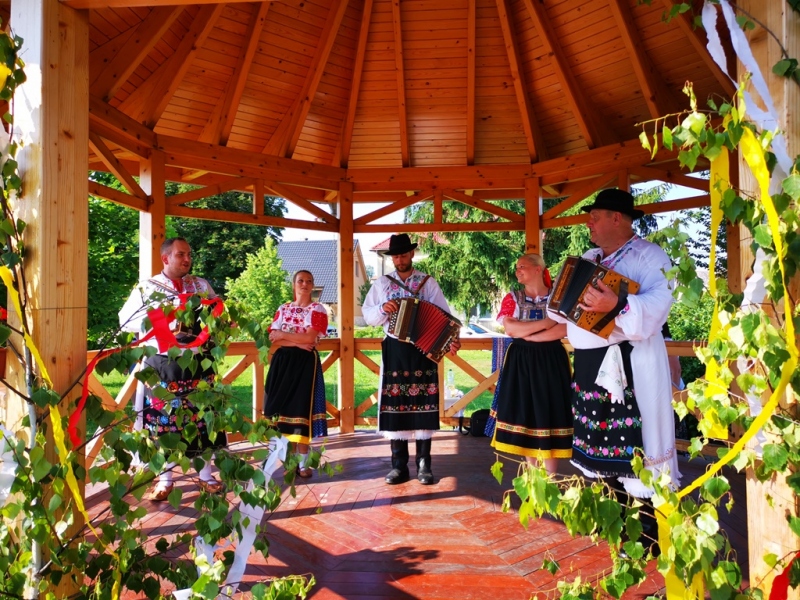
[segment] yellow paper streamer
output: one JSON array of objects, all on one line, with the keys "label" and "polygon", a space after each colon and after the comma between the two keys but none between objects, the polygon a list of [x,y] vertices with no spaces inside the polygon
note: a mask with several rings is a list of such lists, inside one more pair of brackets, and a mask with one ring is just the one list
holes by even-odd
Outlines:
[{"label": "yellow paper streamer", "polygon": [[[729,156],[727,148],[723,147],[719,156],[711,162],[710,185],[711,225],[711,234],[709,268],[709,291],[715,303],[709,335],[709,345],[729,326],[722,327],[719,318],[719,302],[717,296],[717,290],[715,270],[717,233],[722,220],[722,197],[724,190],[729,187]],[[706,398],[721,394],[727,394],[727,388],[719,378],[720,366],[714,359],[707,365],[705,377],[708,383],[704,393]],[[720,425],[715,411],[711,410],[708,416],[714,424],[708,434],[709,438],[728,439],[727,427]]]},{"label": "yellow paper streamer", "polygon": [[[744,434],[730,449],[727,454],[715,463],[701,476],[677,494],[679,499],[684,497],[701,486],[724,466],[732,461],[770,418],[776,409],[798,364],[798,350],[795,339],[795,332],[792,318],[785,318],[784,325],[789,358],[783,365],[780,379],[769,400]],[[769,173],[761,146],[749,128],[744,128],[740,146],[744,158],[759,183],[761,199],[771,230],[776,252],[779,257],[784,257],[784,246],[779,234],[779,217],[769,194]],[[668,575],[667,599],[672,600],[684,599],[686,591],[682,582],[678,581],[681,587],[676,587],[674,580],[678,578],[672,569]],[[659,542],[666,541],[662,549],[668,549],[669,529],[665,517],[657,513],[659,528]],[[793,306],[787,290],[784,286],[784,305],[787,315],[791,313]],[[783,263],[780,259],[778,262],[783,280],[787,279]],[[659,507],[659,511],[669,512],[675,508],[667,504]]]},{"label": "yellow paper streamer", "polygon": [[24,317],[21,308],[18,292],[13,284],[12,272],[4,265],[0,267],[0,275],[8,291],[8,294],[23,325],[23,335],[26,346],[28,347],[35,362],[39,368],[42,378],[52,387],[52,383],[44,363],[32,339],[24,327]]},{"label": "yellow paper streamer", "polygon": [[[61,421],[61,416],[56,406],[50,405],[49,407],[51,424],[53,429],[53,438],[59,454],[59,461],[65,472],[65,481],[72,494],[73,500],[77,509],[84,519],[87,526],[108,551],[108,545],[103,542],[101,535],[92,525],[83,501],[83,496],[71,465],[67,460],[68,453],[65,442],[64,432]],[[112,599],[118,600],[121,586],[121,573],[120,569],[114,569],[114,583],[112,589]],[[110,555],[119,563],[119,558],[113,550],[109,550]]]}]

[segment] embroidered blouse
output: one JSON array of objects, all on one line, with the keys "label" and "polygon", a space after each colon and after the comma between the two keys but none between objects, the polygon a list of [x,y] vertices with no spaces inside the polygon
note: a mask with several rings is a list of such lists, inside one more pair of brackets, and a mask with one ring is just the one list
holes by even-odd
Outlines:
[{"label": "embroidered blouse", "polygon": [[291,303],[282,304],[277,310],[272,323],[269,329],[278,330],[289,333],[306,333],[309,329],[313,329],[318,332],[322,336],[326,335],[328,323],[328,312],[322,304],[315,302],[305,307],[296,306]]}]

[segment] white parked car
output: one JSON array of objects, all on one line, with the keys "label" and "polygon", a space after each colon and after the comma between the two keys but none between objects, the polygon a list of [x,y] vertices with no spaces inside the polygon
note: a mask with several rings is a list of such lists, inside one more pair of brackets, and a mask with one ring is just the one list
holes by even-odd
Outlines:
[{"label": "white parked car", "polygon": [[502,334],[492,331],[481,325],[476,323],[469,323],[466,325],[461,327],[460,332],[460,337],[464,339],[472,337],[502,337]]}]

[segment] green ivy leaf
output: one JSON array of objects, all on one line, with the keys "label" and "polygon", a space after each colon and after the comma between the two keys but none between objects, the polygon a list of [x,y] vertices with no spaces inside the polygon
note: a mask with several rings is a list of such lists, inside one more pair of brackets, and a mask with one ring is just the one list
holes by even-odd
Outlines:
[{"label": "green ivy leaf", "polygon": [[800,175],[797,174],[793,174],[783,180],[782,184],[782,188],[784,192],[794,200],[797,201],[800,199]]},{"label": "green ivy leaf", "polygon": [[702,489],[703,496],[709,501],[713,502],[718,500],[730,490],[730,485],[724,477],[712,477],[703,484]]},{"label": "green ivy leaf", "polygon": [[800,518],[794,517],[796,516],[789,515],[787,519],[789,524],[789,526],[792,531],[796,536],[800,536]]},{"label": "green ivy leaf", "polygon": [[672,151],[673,145],[673,140],[672,131],[668,126],[664,126],[662,130],[662,142],[664,147]]},{"label": "green ivy leaf", "polygon": [[558,562],[548,558],[543,561],[542,566],[543,569],[547,570],[550,574],[555,576],[560,569]]},{"label": "green ivy leaf", "polygon": [[763,454],[762,459],[765,467],[772,471],[781,471],[786,467],[788,458],[788,453],[783,445],[773,444],[766,444],[763,449]]}]

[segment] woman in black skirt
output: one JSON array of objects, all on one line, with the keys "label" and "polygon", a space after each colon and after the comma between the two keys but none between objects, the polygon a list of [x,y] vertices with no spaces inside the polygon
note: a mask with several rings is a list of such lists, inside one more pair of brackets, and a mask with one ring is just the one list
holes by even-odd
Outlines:
[{"label": "woman in black skirt", "polygon": [[327,429],[324,382],[319,354],[316,349],[317,340],[327,333],[328,315],[324,306],[311,300],[315,282],[311,272],[302,270],[295,273],[293,280],[294,300],[279,307],[270,328],[270,340],[277,349],[272,357],[265,385],[264,415],[268,418],[275,420],[277,428],[302,457],[296,473],[301,477],[310,477],[313,471],[307,466],[310,438],[327,435]]},{"label": "woman in black skirt", "polygon": [[490,416],[496,421],[492,444],[496,450],[522,456],[530,463],[542,461],[548,473],[556,473],[559,458],[570,458],[572,445],[571,382],[571,371],[567,353],[560,340],[566,335],[566,326],[547,318],[546,304],[552,283],[542,258],[536,254],[526,254],[519,258],[516,265],[516,277],[524,289],[505,295],[497,319],[513,339],[506,353]]}]

